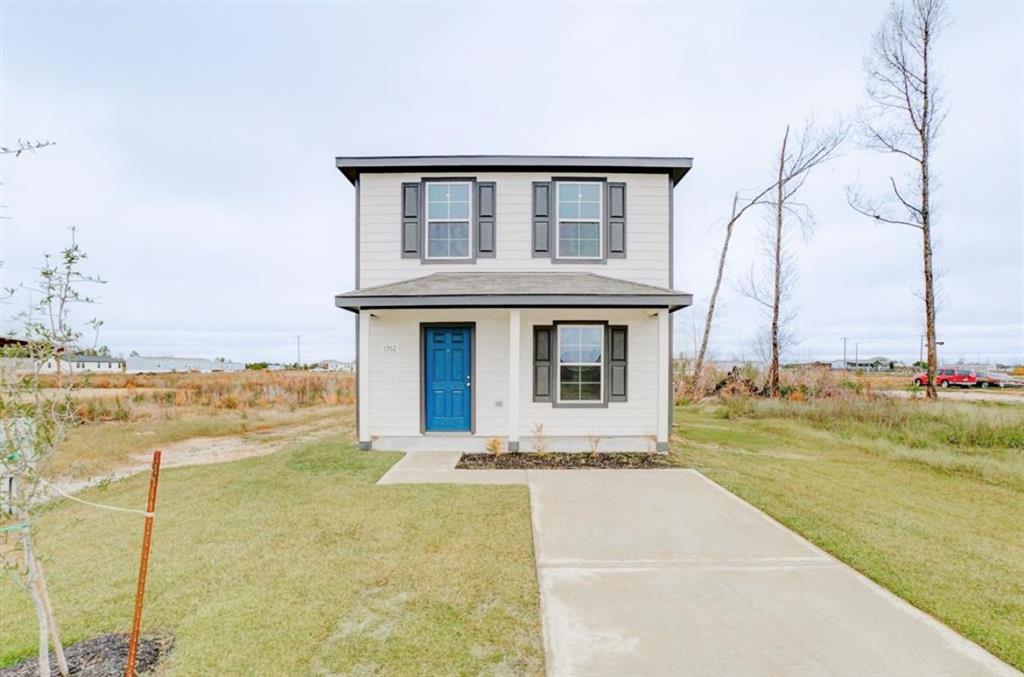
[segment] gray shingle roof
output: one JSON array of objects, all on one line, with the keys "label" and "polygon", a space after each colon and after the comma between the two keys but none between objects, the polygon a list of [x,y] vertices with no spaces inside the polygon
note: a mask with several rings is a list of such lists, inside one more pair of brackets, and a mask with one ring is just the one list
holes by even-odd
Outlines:
[{"label": "gray shingle roof", "polygon": [[457,307],[552,306],[667,307],[674,310],[692,304],[692,296],[676,290],[611,278],[587,272],[439,272],[426,276],[389,284],[355,290],[336,296],[336,306],[348,309],[396,307]]}]

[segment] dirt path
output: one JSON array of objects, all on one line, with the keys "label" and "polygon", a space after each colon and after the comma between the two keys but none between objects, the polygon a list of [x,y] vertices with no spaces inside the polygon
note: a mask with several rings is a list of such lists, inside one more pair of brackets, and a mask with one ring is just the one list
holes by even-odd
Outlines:
[{"label": "dirt path", "polygon": [[[264,456],[275,453],[292,444],[313,441],[336,433],[340,430],[334,421],[317,421],[309,423],[222,437],[199,437],[161,445],[162,454],[161,469],[229,462],[247,458]],[[151,452],[131,454],[128,463],[102,476],[84,479],[62,478],[55,483],[61,491],[72,494],[93,486],[150,471],[152,459]],[[48,498],[56,497],[57,492],[53,492]]]},{"label": "dirt path", "polygon": [[[959,389],[949,388],[947,389],[939,389],[939,398],[947,400],[972,401],[995,401],[1019,404],[1024,404],[1024,389],[1002,389],[998,388],[978,389]],[[885,395],[896,398],[905,399],[911,399],[917,397],[923,397],[923,393],[918,395],[905,390],[889,390],[880,392]]]}]

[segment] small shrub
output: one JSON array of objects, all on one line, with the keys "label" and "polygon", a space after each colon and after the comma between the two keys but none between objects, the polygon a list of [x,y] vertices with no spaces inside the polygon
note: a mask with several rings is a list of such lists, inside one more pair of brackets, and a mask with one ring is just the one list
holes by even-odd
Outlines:
[{"label": "small shrub", "polygon": [[532,443],[533,451],[539,454],[546,453],[547,450],[546,439],[544,432],[544,424],[541,422],[535,422],[532,429],[533,439]]},{"label": "small shrub", "polygon": [[496,456],[501,455],[504,451],[504,444],[501,438],[497,437],[488,438],[486,445],[487,452]]}]

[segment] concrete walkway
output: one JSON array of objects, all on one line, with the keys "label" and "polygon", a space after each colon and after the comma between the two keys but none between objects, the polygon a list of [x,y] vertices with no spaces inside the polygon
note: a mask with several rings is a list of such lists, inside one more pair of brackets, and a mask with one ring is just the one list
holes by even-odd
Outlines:
[{"label": "concrete walkway", "polygon": [[1021,674],[945,626],[875,584],[693,470],[454,471],[458,454],[408,454],[380,482],[528,483],[530,494],[548,673],[552,675],[1017,675]]}]

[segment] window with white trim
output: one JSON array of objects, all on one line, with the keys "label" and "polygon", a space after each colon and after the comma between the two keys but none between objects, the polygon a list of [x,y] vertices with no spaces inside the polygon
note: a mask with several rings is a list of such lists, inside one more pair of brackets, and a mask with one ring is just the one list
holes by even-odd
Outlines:
[{"label": "window with white trim", "polygon": [[557,182],[556,209],[557,230],[556,245],[556,258],[565,259],[601,259],[603,250],[601,182],[562,182]]},{"label": "window with white trim", "polygon": [[471,182],[434,182],[426,182],[426,259],[471,259]]},{"label": "window with white trim", "polygon": [[557,344],[558,348],[557,393],[559,402],[603,402],[604,326],[592,324],[564,324],[558,326]]}]

